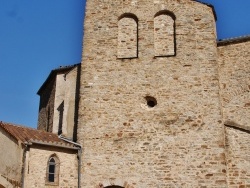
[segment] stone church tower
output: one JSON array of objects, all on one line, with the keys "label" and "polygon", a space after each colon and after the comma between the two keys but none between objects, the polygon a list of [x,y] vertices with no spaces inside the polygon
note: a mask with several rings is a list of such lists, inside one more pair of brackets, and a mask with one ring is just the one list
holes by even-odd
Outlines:
[{"label": "stone church tower", "polygon": [[120,188],[250,188],[250,39],[250,35],[217,41],[215,24],[216,16],[212,6],[193,0],[87,0],[85,15],[83,52],[81,64],[60,67],[52,71],[39,90],[40,102],[37,130],[0,121],[0,151],[5,151],[0,154],[0,188],[14,187],[21,188],[37,187]]},{"label": "stone church tower", "polygon": [[220,101],[217,48],[215,22],[216,16],[211,6],[190,0],[87,0],[85,13],[83,55],[81,69],[81,80],[78,129],[78,142],[83,145],[82,166],[82,187],[101,187],[152,188],[183,187],[226,187],[225,141],[224,128]]}]

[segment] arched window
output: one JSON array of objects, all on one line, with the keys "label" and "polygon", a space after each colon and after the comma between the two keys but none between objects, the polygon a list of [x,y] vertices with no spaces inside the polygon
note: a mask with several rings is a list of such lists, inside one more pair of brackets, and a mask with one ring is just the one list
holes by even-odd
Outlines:
[{"label": "arched window", "polygon": [[59,180],[59,160],[57,156],[55,155],[53,155],[49,158],[47,168],[46,182],[52,184],[58,184]]},{"label": "arched window", "polygon": [[132,14],[128,13],[126,13],[121,16],[118,21],[118,58],[134,58],[138,57],[138,20],[136,16]]},{"label": "arched window", "polygon": [[154,18],[154,46],[155,56],[172,56],[176,55],[175,35],[175,16],[174,14],[170,12],[165,10],[166,11],[161,11],[156,14]]}]

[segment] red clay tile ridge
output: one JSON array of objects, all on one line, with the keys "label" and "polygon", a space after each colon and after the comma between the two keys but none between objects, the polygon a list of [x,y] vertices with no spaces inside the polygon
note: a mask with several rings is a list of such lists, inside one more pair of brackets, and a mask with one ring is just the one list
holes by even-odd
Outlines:
[{"label": "red clay tile ridge", "polygon": [[31,145],[34,144],[49,145],[47,146],[62,147],[72,149],[74,149],[74,144],[69,143],[59,138],[57,134],[47,132],[40,130],[35,129],[23,126],[10,123],[8,123],[0,121],[0,130],[2,127],[2,129],[15,139],[23,144],[27,144]]}]

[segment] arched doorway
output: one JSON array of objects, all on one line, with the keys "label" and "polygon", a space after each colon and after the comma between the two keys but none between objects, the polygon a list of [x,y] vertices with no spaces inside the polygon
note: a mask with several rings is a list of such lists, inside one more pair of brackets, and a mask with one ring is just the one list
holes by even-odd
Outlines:
[{"label": "arched doorway", "polygon": [[99,182],[98,186],[97,184],[95,188],[126,188],[124,187],[129,188],[134,188],[134,186],[132,186],[129,184],[128,183],[128,182],[123,179],[115,178],[109,178],[111,179],[106,179],[102,182]]}]

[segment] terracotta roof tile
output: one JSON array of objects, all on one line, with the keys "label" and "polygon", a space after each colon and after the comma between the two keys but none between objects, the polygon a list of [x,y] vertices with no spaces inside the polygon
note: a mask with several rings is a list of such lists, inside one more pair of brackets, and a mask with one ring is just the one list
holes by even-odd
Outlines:
[{"label": "terracotta roof tile", "polygon": [[44,143],[52,143],[55,145],[63,145],[72,147],[74,145],[64,141],[59,138],[58,139],[58,135],[40,130],[30,128],[18,125],[15,125],[10,123],[6,123],[1,121],[0,124],[0,128],[2,128],[7,132],[13,137],[17,140],[23,142],[21,143],[36,141]]}]

